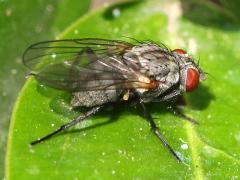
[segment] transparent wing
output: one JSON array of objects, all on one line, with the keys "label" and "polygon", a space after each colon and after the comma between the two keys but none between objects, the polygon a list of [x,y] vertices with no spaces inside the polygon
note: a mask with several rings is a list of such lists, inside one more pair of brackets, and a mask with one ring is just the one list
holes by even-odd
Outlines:
[{"label": "transparent wing", "polygon": [[[132,44],[122,41],[110,40],[102,39],[87,38],[83,39],[71,39],[61,40],[47,41],[34,44],[27,49],[24,53],[23,58],[23,62],[26,66],[32,70],[37,70],[37,68],[41,68],[45,65],[62,62],[71,61],[76,57],[83,53],[83,51],[87,52],[89,49],[96,54],[102,57],[113,54],[121,54],[125,49],[130,48]],[[41,61],[41,66],[39,65]],[[87,53],[90,54],[91,52]]]},{"label": "transparent wing", "polygon": [[56,88],[71,91],[97,90],[101,89],[128,88],[145,88],[148,83],[139,81],[140,77],[139,71],[136,69],[136,65],[131,64],[122,58],[122,55],[126,49],[130,48],[134,45],[123,41],[87,38],[89,39],[80,39],[60,40],[43,42],[32,45],[26,50],[23,57],[23,61],[25,65],[32,70],[36,78],[40,83]]}]

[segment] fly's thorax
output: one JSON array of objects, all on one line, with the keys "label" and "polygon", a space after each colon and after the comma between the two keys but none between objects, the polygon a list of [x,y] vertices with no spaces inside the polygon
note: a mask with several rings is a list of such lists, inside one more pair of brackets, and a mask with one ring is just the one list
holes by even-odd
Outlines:
[{"label": "fly's thorax", "polygon": [[177,64],[175,62],[171,61],[167,61],[160,65],[159,64],[158,70],[161,70],[159,71],[149,71],[151,72],[155,72],[154,76],[155,78],[159,83],[158,84],[158,88],[155,90],[158,91],[158,95],[160,95],[171,88],[172,87],[179,82],[180,75],[179,72],[179,68]]},{"label": "fly's thorax", "polygon": [[178,66],[174,63],[170,63],[169,62],[168,67],[169,65],[168,70],[166,74],[160,73],[155,76],[156,81],[157,79],[157,84],[158,84],[156,88],[155,89],[151,89],[147,91],[142,92],[143,98],[146,99],[148,100],[146,101],[152,101],[150,100],[158,97],[170,89],[174,86],[179,83],[180,76],[179,71],[179,70]]},{"label": "fly's thorax", "polygon": [[158,85],[157,86],[154,90],[152,89],[137,89],[138,92],[143,95],[156,97],[163,93],[173,86],[179,82],[179,68],[177,63],[174,58],[176,58],[166,49],[162,48],[157,45],[153,44],[142,44],[138,46],[135,46],[131,49],[126,52],[123,57],[134,64],[136,64],[135,70],[136,69],[138,68],[139,72],[151,80],[152,80],[156,81]]},{"label": "fly's thorax", "polygon": [[162,48],[157,45],[153,44],[142,44],[138,46],[134,46],[132,49],[128,50],[123,56],[125,60],[126,59],[131,62],[135,63],[136,65],[135,69],[139,69],[140,73],[144,74],[148,77],[155,77],[157,81],[158,80],[161,81],[161,80],[165,81],[166,77],[165,76],[169,73],[173,74],[178,71],[178,66],[176,62],[174,60],[174,56],[172,56],[170,52],[166,49]]},{"label": "fly's thorax", "polygon": [[[123,58],[131,62],[135,63],[139,63],[142,67],[146,66],[147,60],[152,60],[150,59],[156,58],[155,55],[158,55],[154,53],[162,49],[158,46],[154,44],[141,44],[137,46],[134,46],[130,49],[126,50],[127,51],[123,54]],[[141,61],[139,60],[144,60],[142,59],[146,59],[146,61]],[[165,51],[163,48],[162,50]],[[149,57],[146,57],[147,56]]]}]

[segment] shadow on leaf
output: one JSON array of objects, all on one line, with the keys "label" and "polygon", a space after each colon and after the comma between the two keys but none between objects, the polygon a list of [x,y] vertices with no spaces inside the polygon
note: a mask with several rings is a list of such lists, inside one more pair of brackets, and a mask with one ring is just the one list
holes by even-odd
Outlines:
[{"label": "shadow on leaf", "polygon": [[208,86],[200,85],[198,89],[195,91],[191,93],[188,93],[187,97],[186,95],[187,102],[190,107],[190,109],[197,110],[202,110],[207,108],[212,100],[216,99],[215,98],[214,94],[211,93]]}]

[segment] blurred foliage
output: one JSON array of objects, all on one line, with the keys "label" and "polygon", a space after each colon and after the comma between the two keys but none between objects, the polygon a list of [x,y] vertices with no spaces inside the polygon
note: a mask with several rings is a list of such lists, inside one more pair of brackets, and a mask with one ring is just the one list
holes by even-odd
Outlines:
[{"label": "blurred foliage", "polygon": [[201,0],[203,1],[195,0],[181,0],[181,6],[183,10],[183,17],[197,24],[203,25],[208,27],[212,27],[227,30],[234,30],[239,29],[240,25],[240,12],[238,8],[240,3],[236,0],[231,1],[221,0]]}]

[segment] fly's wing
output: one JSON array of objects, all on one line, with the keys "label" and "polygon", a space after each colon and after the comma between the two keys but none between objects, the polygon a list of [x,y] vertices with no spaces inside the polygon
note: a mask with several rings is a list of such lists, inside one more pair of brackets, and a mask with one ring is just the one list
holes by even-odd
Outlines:
[{"label": "fly's wing", "polygon": [[32,73],[40,83],[56,88],[73,92],[73,91],[96,90],[104,89],[127,88],[125,89],[134,88],[145,88],[148,83],[139,80],[141,76],[137,70],[132,67],[130,62],[126,62],[122,57],[122,55],[126,49],[130,48],[134,45],[123,41],[119,41],[100,39],[89,39],[56,40],[38,43],[31,46],[25,51],[23,58],[24,64],[33,71]]},{"label": "fly's wing", "polygon": [[120,54],[126,49],[132,46],[132,44],[123,41],[119,41],[102,39],[88,38],[82,39],[73,39],[59,40],[47,41],[34,44],[29,47],[24,53],[23,57],[23,61],[24,65],[32,70],[37,70],[43,68],[43,66],[47,66],[50,64],[54,64],[64,62],[71,61],[77,57],[85,52],[89,54],[95,53],[102,57],[103,57],[109,54]]}]

